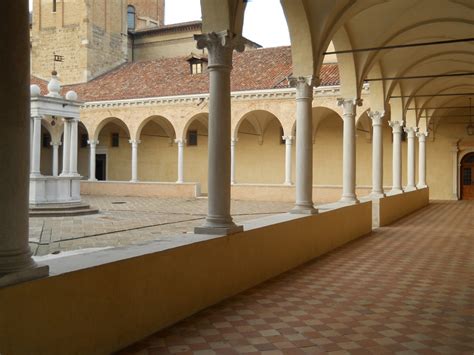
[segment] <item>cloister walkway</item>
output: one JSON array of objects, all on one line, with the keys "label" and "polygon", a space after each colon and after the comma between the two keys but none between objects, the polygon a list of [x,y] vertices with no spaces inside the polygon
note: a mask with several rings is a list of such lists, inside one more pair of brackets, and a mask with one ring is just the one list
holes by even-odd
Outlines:
[{"label": "cloister walkway", "polygon": [[474,350],[474,201],[431,203],[428,207],[390,226],[378,229],[370,235],[203,311],[124,350],[119,354],[168,354],[173,353],[216,354],[255,353],[274,354],[315,354],[319,353],[342,354],[384,354],[388,353],[407,354],[472,354]]}]

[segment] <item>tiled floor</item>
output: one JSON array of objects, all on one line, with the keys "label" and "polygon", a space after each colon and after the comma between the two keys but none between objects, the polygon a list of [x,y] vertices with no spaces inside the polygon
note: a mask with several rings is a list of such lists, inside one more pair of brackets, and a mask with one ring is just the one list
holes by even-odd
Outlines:
[{"label": "tiled floor", "polygon": [[119,354],[168,354],[172,353],[201,354],[238,354],[242,353],[285,354],[467,354],[474,354],[474,202],[452,202],[448,203],[434,203],[425,209],[391,226],[379,229],[370,236],[354,242],[327,255],[199,313],[124,350]]},{"label": "tiled floor", "polygon": [[[191,232],[195,226],[202,225],[207,211],[207,199],[183,198],[130,197],[82,196],[83,201],[99,209],[100,213],[96,215],[67,217],[30,218],[30,244],[35,255],[43,255],[52,252],[101,247],[116,247],[125,245],[140,244],[148,241],[167,240],[170,234]],[[237,223],[267,215],[286,212],[293,207],[294,203],[276,202],[244,201],[232,200],[232,215]]]}]

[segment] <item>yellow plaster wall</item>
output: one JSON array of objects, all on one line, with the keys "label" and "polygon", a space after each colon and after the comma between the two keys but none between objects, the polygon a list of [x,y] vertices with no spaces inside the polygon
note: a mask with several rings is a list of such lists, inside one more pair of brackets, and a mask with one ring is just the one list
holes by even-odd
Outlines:
[{"label": "yellow plaster wall", "polygon": [[[129,142],[129,134],[122,128],[116,124],[112,123],[108,123],[101,131],[99,135],[99,145],[97,146],[97,150],[103,149],[107,149],[107,180],[118,181],[129,181],[131,177],[131,145]],[[112,133],[119,133],[119,147],[112,147],[111,139]],[[97,152],[98,155],[101,152]]]},{"label": "yellow plaster wall", "polygon": [[221,237],[97,266],[0,289],[0,353],[5,354],[48,354],[109,354],[145,337],[196,312],[312,259],[371,231],[371,202],[330,211],[319,215],[304,217],[225,237]]},{"label": "yellow plaster wall", "polygon": [[184,177],[185,181],[198,182],[201,184],[201,189],[203,193],[207,193],[208,157],[208,132],[206,127],[198,121],[196,120],[189,126],[189,130],[198,130],[198,142],[197,146],[185,146],[184,151]]},{"label": "yellow plaster wall", "polygon": [[343,124],[342,119],[336,116],[331,116],[321,122],[316,133],[315,140],[313,147],[313,183],[320,185],[342,185],[342,132]]},{"label": "yellow plaster wall", "polygon": [[138,147],[138,180],[143,181],[175,182],[177,179],[177,157],[178,151],[177,146],[162,128],[156,123],[152,121],[145,126],[141,132],[140,138],[141,142]]},{"label": "yellow plaster wall", "polygon": [[240,127],[238,135],[238,141],[236,145],[236,181],[239,183],[253,183],[280,184],[284,182],[285,156],[285,143],[281,144],[281,124],[274,118],[268,125],[263,136],[262,144],[259,143],[259,137],[248,121],[244,121]]},{"label": "yellow plaster wall", "polygon": [[124,196],[153,197],[174,197],[191,198],[199,196],[200,192],[200,188],[199,184],[193,183],[184,183],[182,184],[168,183],[146,182],[130,183],[131,182],[107,181],[94,182],[86,181],[81,181],[81,194],[86,195]]}]

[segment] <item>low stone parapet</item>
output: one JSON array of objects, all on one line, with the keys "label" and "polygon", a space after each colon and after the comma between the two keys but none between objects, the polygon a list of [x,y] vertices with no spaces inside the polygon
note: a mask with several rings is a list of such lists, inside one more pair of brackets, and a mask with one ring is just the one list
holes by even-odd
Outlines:
[{"label": "low stone parapet", "polygon": [[180,197],[187,198],[198,197],[200,194],[200,184],[191,182],[187,183],[155,182],[133,182],[111,181],[81,181],[81,195],[93,195],[116,196],[156,197]]},{"label": "low stone parapet", "polygon": [[[295,202],[295,185],[269,184],[239,184],[241,183],[232,185],[231,199],[244,200],[274,201],[283,202]],[[337,201],[341,198],[342,192],[342,186],[338,185],[313,185],[313,201],[318,204],[323,203],[328,203]],[[361,196],[369,194],[371,190],[371,187],[367,187],[358,187],[356,190],[357,195]]]},{"label": "low stone parapet", "polygon": [[0,354],[108,354],[118,350],[199,311],[371,232],[371,201],[308,216],[281,214],[244,223],[244,231],[230,236],[172,235],[168,242],[157,242],[78,255],[50,261],[51,276],[45,278],[0,289]]},{"label": "low stone parapet", "polygon": [[429,187],[416,190],[387,196],[378,200],[373,200],[374,227],[385,226],[390,224],[424,207],[429,204]]}]

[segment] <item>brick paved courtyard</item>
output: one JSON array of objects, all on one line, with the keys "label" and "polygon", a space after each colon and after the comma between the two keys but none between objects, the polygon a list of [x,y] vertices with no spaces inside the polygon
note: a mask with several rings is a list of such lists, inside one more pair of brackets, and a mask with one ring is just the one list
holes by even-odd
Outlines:
[{"label": "brick paved courtyard", "polygon": [[[152,240],[169,240],[168,234],[191,232],[194,227],[202,224],[207,210],[207,199],[173,199],[132,197],[82,196],[82,201],[100,209],[100,213],[96,215],[71,217],[30,218],[30,244],[35,255],[42,255],[57,251],[66,251],[87,248],[111,247],[143,243]],[[286,212],[294,206],[290,203],[245,201],[232,201],[232,213],[236,222],[240,222],[277,213]]]},{"label": "brick paved courtyard", "polygon": [[180,353],[193,354],[317,354],[321,353],[338,354],[474,354],[474,201],[454,202],[433,203],[423,210],[390,226],[378,229],[371,235],[346,246],[195,315],[130,347],[120,353],[142,355]]}]

